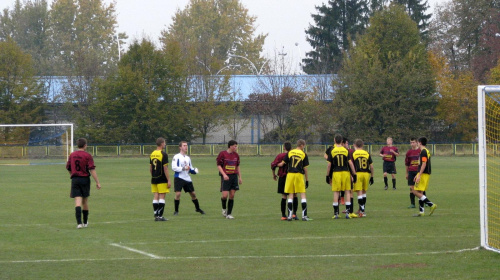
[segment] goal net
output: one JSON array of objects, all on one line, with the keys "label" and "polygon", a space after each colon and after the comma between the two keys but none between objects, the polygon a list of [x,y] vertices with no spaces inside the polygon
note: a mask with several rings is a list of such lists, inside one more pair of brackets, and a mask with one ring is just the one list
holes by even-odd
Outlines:
[{"label": "goal net", "polygon": [[499,148],[500,144],[500,86],[488,86],[478,86],[478,130],[479,152],[479,169],[480,209],[481,246],[489,250],[495,251],[500,253],[500,152]]},{"label": "goal net", "polygon": [[73,124],[0,124],[0,164],[58,164],[65,163],[73,149]]}]

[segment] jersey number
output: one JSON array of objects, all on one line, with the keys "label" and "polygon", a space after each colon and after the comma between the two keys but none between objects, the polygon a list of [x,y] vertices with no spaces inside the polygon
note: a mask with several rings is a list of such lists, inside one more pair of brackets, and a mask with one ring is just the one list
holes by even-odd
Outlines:
[{"label": "jersey number", "polygon": [[296,168],[302,160],[301,158],[297,157],[293,157],[291,158],[292,162],[292,167]]},{"label": "jersey number", "polygon": [[338,155],[336,156],[337,166],[344,166],[344,160],[343,162],[344,157],[340,155]]},{"label": "jersey number", "polygon": [[79,160],[75,160],[75,167],[76,171],[81,171],[80,161]]},{"label": "jersey number", "polygon": [[368,162],[367,158],[358,158],[358,161],[360,169],[366,170],[368,166],[367,162]]}]

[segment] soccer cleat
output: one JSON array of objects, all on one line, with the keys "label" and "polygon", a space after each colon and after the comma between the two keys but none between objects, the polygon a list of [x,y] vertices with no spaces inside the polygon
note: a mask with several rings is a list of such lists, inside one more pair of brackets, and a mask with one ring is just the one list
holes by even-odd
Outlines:
[{"label": "soccer cleat", "polygon": [[396,187],[393,187],[393,190],[396,190]]},{"label": "soccer cleat", "polygon": [[342,212],[343,214],[347,213],[347,210],[343,210]]},{"label": "soccer cleat", "polygon": [[157,220],[155,221],[167,221],[169,220],[164,217],[157,217]]},{"label": "soccer cleat", "polygon": [[88,226],[88,222],[82,225],[84,226],[82,227],[87,228]]},{"label": "soccer cleat", "polygon": [[341,197],[341,205],[345,205],[345,201],[344,197]]},{"label": "soccer cleat", "polygon": [[347,212],[345,218],[348,219],[350,219],[350,216]]},{"label": "soccer cleat", "polygon": [[83,224],[78,224],[77,227],[77,229],[82,229],[84,227]]},{"label": "soccer cleat", "polygon": [[430,212],[429,216],[433,214],[433,213],[437,207],[437,204],[433,204],[430,208]]},{"label": "soccer cleat", "polygon": [[289,220],[288,219],[288,218],[283,216],[282,218],[281,216],[281,221]]},{"label": "soccer cleat", "polygon": [[235,218],[231,215],[229,213],[226,217],[226,219],[233,219]]},{"label": "soccer cleat", "polygon": [[387,190],[388,188],[387,184],[384,188],[384,190]]},{"label": "soccer cleat", "polygon": [[302,221],[312,221],[312,219],[307,216],[303,216],[302,219]]},{"label": "soccer cleat", "polygon": [[331,218],[334,219],[339,219],[338,215],[336,214]]},{"label": "soccer cleat", "polygon": [[425,213],[423,212],[419,212],[421,213],[415,214],[414,213],[413,217],[420,217],[425,216]]},{"label": "soccer cleat", "polygon": [[293,220],[298,220],[300,219],[296,216],[298,215],[293,214],[292,217]]},{"label": "soccer cleat", "polygon": [[365,217],[366,216],[364,212],[359,212],[358,214],[359,218]]},{"label": "soccer cleat", "polygon": [[227,217],[227,214],[226,209],[222,209],[222,215],[223,217]]},{"label": "soccer cleat", "polygon": [[197,209],[196,212],[198,212],[203,215],[206,213],[201,209]]},{"label": "soccer cleat", "polygon": [[354,213],[350,213],[349,216],[349,218],[358,218],[358,215]]},{"label": "soccer cleat", "polygon": [[408,209],[415,208],[417,207],[413,204],[412,203],[409,207],[408,205]]},{"label": "soccer cleat", "polygon": [[176,216],[178,215],[178,211],[174,211],[173,215]]}]

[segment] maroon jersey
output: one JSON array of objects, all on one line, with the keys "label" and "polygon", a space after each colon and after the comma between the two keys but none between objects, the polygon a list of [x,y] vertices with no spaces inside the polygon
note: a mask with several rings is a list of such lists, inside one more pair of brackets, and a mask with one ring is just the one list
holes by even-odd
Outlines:
[{"label": "maroon jersey", "polygon": [[66,169],[71,172],[71,178],[76,177],[90,177],[90,170],[95,169],[94,161],[91,155],[85,151],[79,150],[70,154],[68,161],[66,165]]},{"label": "maroon jersey", "polygon": [[405,164],[408,168],[408,171],[411,172],[419,171],[419,159],[421,151],[419,148],[414,150],[412,149],[408,150],[406,154],[405,160]]},{"label": "maroon jersey", "polygon": [[[287,155],[287,153],[281,153],[277,155],[275,159],[271,164],[271,169],[274,170],[275,170],[278,164],[282,162]],[[286,164],[281,167],[279,167],[278,172],[278,176],[281,177],[285,177],[287,174],[288,165]]]},{"label": "maroon jersey", "polygon": [[234,152],[233,153],[229,153],[226,151],[221,151],[218,156],[216,160],[218,166],[221,166],[225,173],[228,174],[237,174],[237,168],[240,164],[240,159],[238,153]]},{"label": "maroon jersey", "polygon": [[395,162],[396,160],[396,155],[394,155],[391,151],[391,150],[396,152],[397,154],[398,152],[398,148],[394,146],[388,147],[390,146],[384,146],[379,153],[383,155],[383,160],[386,161],[391,162]]}]

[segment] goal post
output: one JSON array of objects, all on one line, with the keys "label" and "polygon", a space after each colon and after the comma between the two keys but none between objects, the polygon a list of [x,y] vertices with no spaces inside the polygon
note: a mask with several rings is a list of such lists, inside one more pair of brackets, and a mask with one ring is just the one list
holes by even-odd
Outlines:
[{"label": "goal post", "polygon": [[74,134],[73,123],[65,123],[63,124],[0,124],[0,163],[15,164],[44,164],[65,163],[73,150]]},{"label": "goal post", "polygon": [[500,86],[496,85],[482,85],[478,87],[478,133],[479,155],[479,172],[480,218],[481,246],[486,249],[500,253],[500,151]]}]

